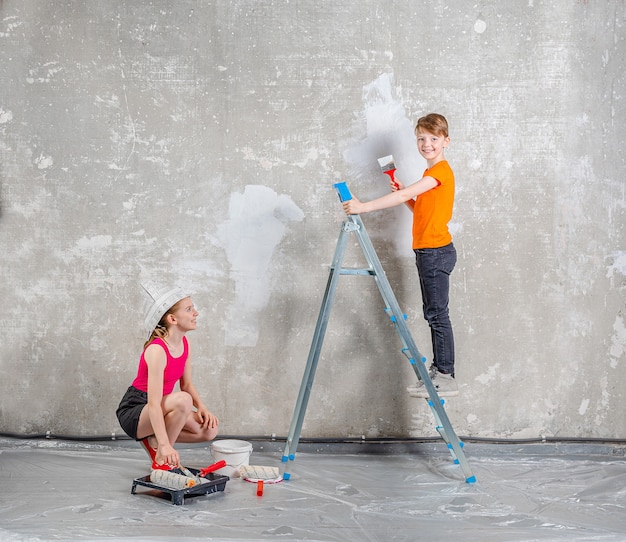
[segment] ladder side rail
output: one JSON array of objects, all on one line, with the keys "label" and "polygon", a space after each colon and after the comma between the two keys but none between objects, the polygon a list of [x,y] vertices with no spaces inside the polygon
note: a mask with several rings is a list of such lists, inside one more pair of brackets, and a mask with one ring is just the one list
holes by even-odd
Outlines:
[{"label": "ladder side rail", "polygon": [[289,463],[294,461],[306,410],[325,335],[338,280],[341,274],[341,266],[346,250],[349,233],[344,224],[341,231],[329,273],[327,284],[320,310],[299,392],[282,459],[283,464],[283,478],[289,480]]},{"label": "ladder side rail", "polygon": [[[458,461],[466,477],[466,481],[469,483],[475,482],[475,478],[463,451],[463,445],[453,428],[445,410],[442,402],[426,370],[425,364],[413,362],[412,366],[417,375],[420,376],[420,371],[425,374],[421,375],[425,387],[428,392],[430,399],[428,403],[435,416],[436,421],[438,421],[438,431],[446,443],[455,462]],[[413,356],[420,355],[403,318],[399,321],[395,321],[400,333],[404,334],[409,346],[409,350]]]},{"label": "ladder side rail", "polygon": [[412,356],[411,364],[416,374],[423,382],[431,399],[429,403],[448,439],[438,430],[451,450],[452,456],[459,462],[468,482],[473,482],[475,479],[467,462],[460,442],[450,422],[435,388],[428,374],[425,364],[421,363],[422,356],[413,339],[398,303],[389,283],[385,272],[359,215],[353,215],[354,221],[359,227],[355,232],[368,262],[373,269],[381,295],[394,316],[397,331]]},{"label": "ladder side rail", "polygon": [[405,349],[409,351],[411,355],[409,359],[418,377],[423,381],[430,380],[427,369],[421,361],[423,357],[413,340],[404,319],[404,315],[394,294],[387,278],[386,273],[379,259],[363,223],[360,215],[352,215],[359,227],[355,232],[360,245],[368,263],[374,271],[374,276],[380,293],[387,307],[394,317],[396,328]]},{"label": "ladder side rail", "polygon": [[437,429],[446,443],[455,462],[458,461],[466,477],[468,483],[474,482],[475,478],[463,451],[463,445],[453,428],[445,410],[442,402],[429,376],[424,363],[414,361],[422,358],[403,317],[397,318],[395,324],[397,326],[399,334],[405,338],[410,352],[413,357],[413,362],[411,364],[416,374],[422,379],[430,398],[429,404],[441,429]]},{"label": "ladder side rail", "polygon": [[[386,310],[392,313],[391,319],[403,346],[402,352],[413,367],[414,371],[419,379],[423,381],[430,379],[426,370],[425,365],[426,358],[418,352],[418,361],[415,360],[415,353],[412,353],[410,348],[405,338],[405,334],[397,323],[398,319],[397,313],[394,315],[390,308]],[[439,416],[433,405],[432,399],[427,400],[436,422],[436,429],[448,447],[455,463],[459,463],[458,459],[451,446],[451,442],[443,426]],[[424,371],[420,372],[418,366],[424,367]],[[386,299],[387,307],[393,304],[387,300]],[[378,289],[384,288],[384,284],[380,284]],[[426,372],[426,378],[422,375]],[[404,313],[401,318],[404,320]]]},{"label": "ladder side rail", "polygon": [[[434,408],[433,402],[430,397],[427,402],[432,412],[436,422],[436,427],[435,427],[437,431],[445,442],[452,457],[455,464],[459,464],[460,461],[456,454],[449,438],[443,426],[438,414]],[[460,446],[463,447],[462,441],[460,441]],[[439,399],[441,400],[443,405],[443,399]]]}]

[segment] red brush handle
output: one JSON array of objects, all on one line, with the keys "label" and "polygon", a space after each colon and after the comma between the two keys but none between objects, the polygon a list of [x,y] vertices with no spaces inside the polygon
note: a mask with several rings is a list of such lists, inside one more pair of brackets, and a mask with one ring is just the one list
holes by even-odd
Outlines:
[{"label": "red brush handle", "polygon": [[393,169],[389,170],[384,172],[384,173],[389,176],[392,182],[396,189],[399,189],[399,185],[397,183],[395,179],[395,173],[396,169]]},{"label": "red brush handle", "polygon": [[206,476],[206,474],[213,472],[220,469],[221,468],[225,467],[227,465],[225,460],[221,460],[217,462],[200,470],[199,472],[199,476]]}]

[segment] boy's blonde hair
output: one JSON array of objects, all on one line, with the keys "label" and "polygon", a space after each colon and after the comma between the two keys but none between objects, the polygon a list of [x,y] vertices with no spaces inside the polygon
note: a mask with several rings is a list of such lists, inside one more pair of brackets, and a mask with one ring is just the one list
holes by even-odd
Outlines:
[{"label": "boy's blonde hair", "polygon": [[431,113],[418,119],[415,129],[415,135],[420,130],[426,131],[437,136],[441,136],[445,138],[449,137],[448,130],[448,123],[445,117],[441,114]]}]

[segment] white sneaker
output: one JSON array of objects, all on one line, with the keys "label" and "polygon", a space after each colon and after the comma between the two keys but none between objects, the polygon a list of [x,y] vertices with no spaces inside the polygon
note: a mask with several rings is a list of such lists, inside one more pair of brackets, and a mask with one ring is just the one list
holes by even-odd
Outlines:
[{"label": "white sneaker", "polygon": [[[451,375],[442,373],[437,370],[431,379],[439,397],[446,397],[457,396],[459,393],[458,387],[455,380]],[[429,398],[429,394],[423,382],[419,381],[417,386],[413,386],[407,389],[412,397],[423,398]]]},{"label": "white sneaker", "polygon": [[[410,396],[414,397],[418,397],[417,392],[424,388],[424,383],[422,380],[418,380],[415,384],[407,387],[406,389]],[[437,370],[434,364],[431,364],[428,370],[428,376],[432,379],[436,376]]]}]

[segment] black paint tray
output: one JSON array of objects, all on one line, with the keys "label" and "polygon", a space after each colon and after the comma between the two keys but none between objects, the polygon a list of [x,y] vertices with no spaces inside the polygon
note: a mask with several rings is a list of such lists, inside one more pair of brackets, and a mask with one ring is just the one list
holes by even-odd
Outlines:
[{"label": "black paint tray", "polygon": [[[203,477],[210,481],[192,487],[180,489],[174,489],[158,485],[150,481],[150,475],[134,479],[131,490],[131,494],[136,494],[137,486],[143,486],[151,489],[152,491],[146,493],[163,498],[170,499],[173,504],[178,505],[182,505],[186,497],[192,497],[214,493],[220,491],[224,491],[226,483],[230,477],[221,475],[214,473],[210,473]],[[192,473],[197,476],[201,472],[197,469],[189,468]]]}]

